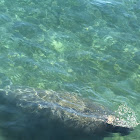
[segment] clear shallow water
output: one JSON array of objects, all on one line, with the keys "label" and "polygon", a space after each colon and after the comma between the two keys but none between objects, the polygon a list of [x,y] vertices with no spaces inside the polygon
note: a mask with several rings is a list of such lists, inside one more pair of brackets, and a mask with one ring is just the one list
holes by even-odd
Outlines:
[{"label": "clear shallow water", "polygon": [[[98,102],[114,111],[118,109],[120,105],[125,104],[136,114],[138,121],[140,120],[140,49],[140,42],[139,38],[140,34],[140,2],[137,0],[118,0],[114,1],[94,0],[46,0],[39,1],[35,0],[0,0],[0,62],[1,84],[1,88],[10,83],[5,78],[9,78],[13,85],[33,87],[39,89],[43,89],[59,91],[64,90],[70,92],[80,93],[83,98],[90,98],[94,101]],[[123,137],[116,134],[111,137],[103,138],[106,140],[114,139],[115,140],[122,139],[127,140],[131,139],[138,140],[140,136],[139,126],[138,125],[130,135]],[[5,139],[1,130],[1,140],[6,139],[10,140],[10,135]]]}]

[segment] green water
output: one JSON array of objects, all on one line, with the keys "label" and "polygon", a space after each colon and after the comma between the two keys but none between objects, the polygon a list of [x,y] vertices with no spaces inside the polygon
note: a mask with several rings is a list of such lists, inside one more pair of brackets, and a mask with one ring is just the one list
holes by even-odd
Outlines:
[{"label": "green water", "polygon": [[[64,91],[79,93],[85,98],[90,98],[115,111],[122,105],[125,105],[135,113],[138,123],[140,119],[140,0],[55,0],[1,0],[0,3],[0,74],[5,76],[10,80],[13,85],[33,87],[39,89],[43,89],[59,91],[63,90]],[[119,136],[119,134],[115,134],[111,137],[105,137],[104,140],[139,140],[140,136],[140,126],[138,126],[127,136]],[[3,83],[6,78],[0,80],[1,88],[10,83]],[[5,139],[0,132],[1,140],[5,140]]]}]

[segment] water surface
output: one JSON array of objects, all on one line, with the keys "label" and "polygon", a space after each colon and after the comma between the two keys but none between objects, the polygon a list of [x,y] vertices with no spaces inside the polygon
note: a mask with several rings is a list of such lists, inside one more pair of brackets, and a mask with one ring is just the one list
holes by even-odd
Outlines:
[{"label": "water surface", "polygon": [[[129,108],[136,116],[138,121],[140,120],[140,52],[140,4],[139,0],[58,0],[1,0],[0,3],[0,77],[1,75],[0,86],[2,89],[7,85],[11,84],[17,86],[28,86],[38,89],[73,92],[79,94],[84,98],[89,98],[115,111],[121,106]],[[140,134],[140,126],[137,126],[131,134],[123,137],[118,134],[115,134],[111,137],[104,138],[104,140],[116,140],[120,139],[127,140],[139,140]],[[10,136],[1,130],[0,133],[2,140],[11,140]],[[0,111],[2,113],[2,108],[1,106]],[[83,139],[88,140],[88,138]]]}]

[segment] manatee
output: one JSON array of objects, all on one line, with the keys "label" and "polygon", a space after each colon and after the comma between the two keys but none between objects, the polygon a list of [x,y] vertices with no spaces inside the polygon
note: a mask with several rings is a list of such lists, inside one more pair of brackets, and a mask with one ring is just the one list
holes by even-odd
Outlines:
[{"label": "manatee", "polygon": [[[93,103],[93,101],[89,99],[85,99],[79,95],[74,93],[62,92],[58,92],[51,90],[38,90],[29,87],[25,87],[9,86],[4,89],[0,89],[0,98],[1,110],[3,106],[4,108],[3,117],[1,112],[0,115],[0,119],[6,120],[4,124],[1,121],[0,128],[6,129],[8,133],[15,130],[18,134],[22,133],[23,129],[30,131],[30,133],[34,133],[33,129],[36,128],[40,129],[46,133],[50,133],[50,129],[54,135],[56,133],[62,136],[65,135],[79,135],[92,136],[94,135],[105,136],[111,133],[119,133],[122,135],[128,135],[132,131],[134,127],[128,124],[122,120],[117,117],[113,112],[101,105],[97,103]],[[9,113],[10,120],[6,119]],[[59,138],[53,138],[47,139],[57,139]],[[4,107],[6,104],[7,108]],[[24,138],[27,139],[29,138]]]}]

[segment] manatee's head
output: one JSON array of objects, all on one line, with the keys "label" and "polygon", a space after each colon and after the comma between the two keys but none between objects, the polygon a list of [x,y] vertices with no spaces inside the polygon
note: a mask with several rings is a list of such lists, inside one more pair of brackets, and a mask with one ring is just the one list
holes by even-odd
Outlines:
[{"label": "manatee's head", "polygon": [[122,105],[120,105],[116,111],[114,113],[107,116],[106,119],[105,124],[106,122],[106,129],[108,132],[115,133],[120,133],[122,135],[128,135],[134,128],[140,124],[140,123],[137,118],[136,114],[133,109],[132,109],[126,105],[124,104]]},{"label": "manatee's head", "polygon": [[118,121],[115,116],[111,115],[109,115],[106,123],[106,131],[110,133],[119,133],[123,136],[130,134],[130,133],[133,129],[133,127],[130,127],[126,125],[123,125],[121,121],[120,123],[120,120]]}]

